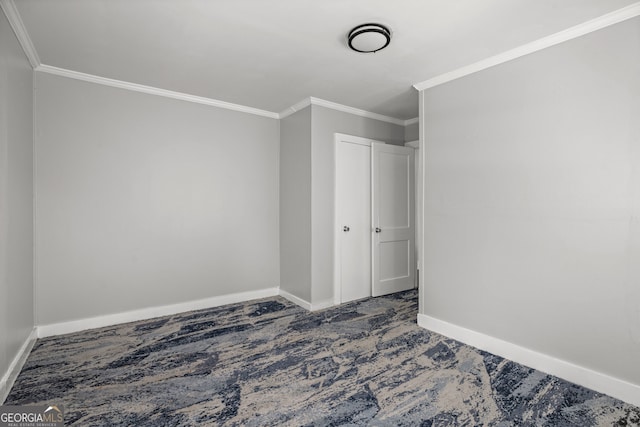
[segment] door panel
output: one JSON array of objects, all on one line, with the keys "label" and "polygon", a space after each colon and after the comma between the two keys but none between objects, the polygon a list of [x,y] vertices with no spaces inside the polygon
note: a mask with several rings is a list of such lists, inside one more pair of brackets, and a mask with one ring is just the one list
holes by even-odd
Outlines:
[{"label": "door panel", "polygon": [[410,225],[411,216],[409,212],[410,196],[407,192],[407,176],[409,172],[409,167],[406,153],[398,153],[384,152],[378,156],[377,173],[383,178],[379,180],[379,191],[380,197],[384,200],[378,205],[379,221],[379,227],[396,229],[402,227],[407,229]]},{"label": "door panel", "polygon": [[372,295],[377,296],[414,288],[415,265],[414,254],[415,247],[414,212],[414,152],[413,148],[378,144],[372,144],[372,236]]},{"label": "door panel", "polygon": [[408,257],[408,241],[399,240],[401,241],[380,242],[379,263],[380,263],[379,272],[380,280],[384,281],[398,277],[404,277],[410,274],[410,265]]},{"label": "door panel", "polygon": [[[346,302],[371,296],[371,150],[369,146],[342,141],[338,141],[336,148],[336,175],[337,227],[339,227],[339,237],[340,241],[338,246],[340,253],[337,258],[341,291],[340,302]],[[348,227],[348,231],[344,231],[344,227]]]}]

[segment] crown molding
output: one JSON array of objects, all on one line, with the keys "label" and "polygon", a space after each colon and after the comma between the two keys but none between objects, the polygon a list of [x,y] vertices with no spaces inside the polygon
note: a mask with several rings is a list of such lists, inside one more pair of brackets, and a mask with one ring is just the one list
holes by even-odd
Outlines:
[{"label": "crown molding", "polygon": [[320,106],[338,111],[344,112],[363,117],[399,125],[404,126],[405,121],[401,119],[396,118],[376,113],[360,109],[314,97],[309,98],[311,104],[314,105]]},{"label": "crown molding", "polygon": [[279,118],[282,119],[287,117],[311,105],[311,99],[309,98],[305,98],[299,102],[287,108],[281,112],[279,114]]},{"label": "crown molding", "polygon": [[448,82],[486,69],[556,45],[624,21],[636,17],[640,15],[640,1],[628,6],[593,19],[548,36],[488,58],[461,68],[440,75],[413,85],[417,90],[422,91]]},{"label": "crown molding", "polygon": [[34,69],[40,65],[40,59],[28,34],[19,13],[13,0],[0,0],[0,7],[4,12],[23,50],[31,65]]},{"label": "crown molding", "polygon": [[316,105],[368,118],[404,126],[417,122],[418,118],[403,120],[359,109],[313,97],[306,98],[279,113],[272,112],[232,103],[163,89],[79,72],[43,64],[36,67],[35,71],[118,88],[165,97],[212,106],[261,116],[278,119],[282,119],[311,105]]},{"label": "crown molding", "polygon": [[289,107],[279,113],[279,118],[282,119],[311,105],[316,105],[339,111],[348,113],[363,117],[386,122],[402,126],[419,122],[418,121],[418,117],[406,120],[399,119],[392,117],[352,107],[318,98],[314,97],[308,97]]},{"label": "crown molding", "polygon": [[40,65],[34,70],[41,72],[84,81],[114,87],[149,94],[170,98],[217,107],[270,118],[278,119],[279,115],[273,112],[213,99],[158,88],[139,84],[122,81],[65,69],[46,65]]},{"label": "crown molding", "polygon": [[311,104],[321,106],[335,110],[344,112],[367,118],[381,121],[403,126],[405,121],[403,120],[379,114],[333,102],[317,98],[309,97]]}]

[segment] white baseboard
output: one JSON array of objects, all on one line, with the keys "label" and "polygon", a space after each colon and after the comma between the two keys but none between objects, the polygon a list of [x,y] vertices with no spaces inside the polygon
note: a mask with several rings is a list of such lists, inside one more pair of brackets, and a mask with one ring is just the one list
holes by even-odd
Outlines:
[{"label": "white baseboard", "polygon": [[335,306],[333,299],[323,301],[313,304],[286,291],[279,289],[279,295],[286,299],[303,308],[309,311],[316,311],[328,308]]},{"label": "white baseboard", "polygon": [[307,302],[307,301],[279,288],[279,295],[297,305],[309,311],[311,311],[311,307],[312,307],[311,303]]},{"label": "white baseboard", "polygon": [[422,314],[417,314],[418,325],[424,328],[494,354],[574,383],[611,396],[636,406],[640,406],[640,386],[557,358],[487,335]]},{"label": "white baseboard", "polygon": [[153,307],[120,313],[100,316],[71,321],[45,325],[39,325],[37,329],[39,338],[77,332],[85,330],[142,320],[196,310],[209,308],[256,299],[274,296],[278,296],[278,288],[275,287],[261,290],[242,292],[164,306]]},{"label": "white baseboard", "polygon": [[0,380],[0,405],[4,403],[14,383],[26,361],[35,343],[37,336],[37,328],[34,327],[9,366],[7,371]]}]

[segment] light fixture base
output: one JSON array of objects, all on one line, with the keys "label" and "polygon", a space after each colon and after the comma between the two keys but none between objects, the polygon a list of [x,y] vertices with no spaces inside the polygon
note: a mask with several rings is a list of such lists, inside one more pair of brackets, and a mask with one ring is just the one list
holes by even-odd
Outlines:
[{"label": "light fixture base", "polygon": [[388,27],[377,23],[367,23],[355,27],[348,33],[348,45],[353,50],[362,53],[373,53],[383,49],[388,46],[391,40],[391,33]]}]

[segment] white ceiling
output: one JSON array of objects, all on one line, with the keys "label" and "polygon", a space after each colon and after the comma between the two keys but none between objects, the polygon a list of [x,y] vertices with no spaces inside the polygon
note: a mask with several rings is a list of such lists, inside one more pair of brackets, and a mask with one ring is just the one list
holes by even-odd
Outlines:
[{"label": "white ceiling", "polygon": [[[410,119],[418,115],[417,94],[412,85],[557,32],[633,3],[638,0],[14,0],[42,64],[95,75],[235,103],[277,113],[310,96],[401,119]],[[346,48],[346,35],[352,27],[365,22],[380,22],[391,28],[394,37],[388,48],[375,54],[359,54]]]}]

